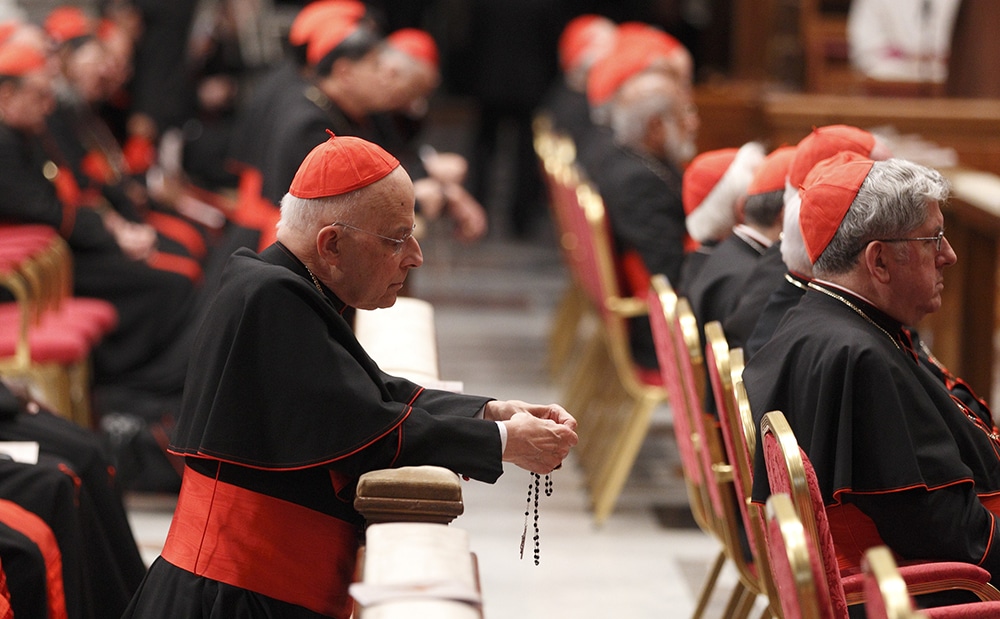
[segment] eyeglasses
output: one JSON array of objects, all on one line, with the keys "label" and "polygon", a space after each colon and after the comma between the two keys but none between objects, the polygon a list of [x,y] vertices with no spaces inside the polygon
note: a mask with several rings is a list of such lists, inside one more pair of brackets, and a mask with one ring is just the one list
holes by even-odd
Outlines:
[{"label": "eyeglasses", "polygon": [[339,225],[354,230],[391,242],[393,246],[393,254],[399,254],[404,246],[413,236],[417,224],[413,224],[410,231],[401,238],[393,238],[382,235],[348,224],[340,222],[333,222],[329,225],[334,226]]},{"label": "eyeglasses", "polygon": [[875,239],[872,241],[877,241],[889,243],[895,242],[918,241],[935,241],[936,252],[940,252],[942,247],[945,236],[944,230],[940,230],[936,235],[927,237],[900,238],[894,239]]}]

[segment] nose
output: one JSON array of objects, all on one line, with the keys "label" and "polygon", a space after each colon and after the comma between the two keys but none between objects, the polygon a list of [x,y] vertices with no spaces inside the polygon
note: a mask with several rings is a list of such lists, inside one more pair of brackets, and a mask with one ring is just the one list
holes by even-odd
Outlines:
[{"label": "nose", "polygon": [[945,235],[942,239],[942,248],[939,256],[942,262],[942,266],[951,266],[957,262],[957,254]]},{"label": "nose", "polygon": [[422,265],[424,260],[418,240],[413,235],[407,240],[404,249],[405,255],[403,265],[406,268],[416,268]]}]

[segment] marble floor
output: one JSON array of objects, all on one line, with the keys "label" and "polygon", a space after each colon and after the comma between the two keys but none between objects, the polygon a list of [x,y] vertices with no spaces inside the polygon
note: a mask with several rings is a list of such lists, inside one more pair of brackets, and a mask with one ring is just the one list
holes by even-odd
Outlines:
[{"label": "marble floor", "polygon": [[[581,473],[572,456],[554,476],[554,494],[540,500],[540,565],[533,565],[529,538],[524,560],[518,557],[530,474],[511,466],[495,485],[464,481],[465,513],[452,524],[468,531],[473,552],[478,556],[486,619],[592,619],[615,617],[640,619],[690,617],[709,567],[720,550],[717,543],[692,525],[671,434],[669,410],[665,407],[658,415],[613,515],[599,528],[591,519]],[[532,242],[506,240],[496,233],[478,244],[465,246],[451,240],[444,223],[434,223],[422,243],[426,265],[411,274],[411,295],[433,303],[441,379],[461,381],[466,392],[538,402],[560,401],[560,389],[550,381],[545,367],[546,341],[553,313],[567,280],[551,235],[543,232]],[[166,533],[173,504],[172,496],[128,496],[129,512],[136,537],[147,560],[155,558]],[[735,571],[726,566],[706,617],[720,617],[735,578]]]}]

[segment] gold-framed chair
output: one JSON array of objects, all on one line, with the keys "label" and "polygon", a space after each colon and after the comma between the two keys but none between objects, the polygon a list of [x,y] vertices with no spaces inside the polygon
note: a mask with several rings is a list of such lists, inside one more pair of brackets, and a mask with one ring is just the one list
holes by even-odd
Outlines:
[{"label": "gold-framed chair", "polygon": [[[575,147],[569,137],[554,130],[543,116],[535,119],[535,147],[541,161],[563,253],[572,282],[560,306],[550,340],[550,367],[566,372],[564,404],[577,418],[580,441],[576,448],[590,492],[595,521],[600,525],[608,518],[615,506],[647,433],[655,407],[667,400],[659,372],[638,367],[632,359],[627,320],[647,313],[645,296],[626,296],[619,280],[612,240],[602,198],[575,162]],[[581,324],[591,317],[592,328],[582,332]]]},{"label": "gold-framed chair", "polygon": [[[734,561],[748,596],[763,595],[767,597],[771,613],[780,618],[782,611],[770,568],[766,542],[764,515],[760,505],[751,502],[753,459],[755,432],[746,430],[755,426],[745,397],[737,398],[738,392],[745,395],[742,379],[743,358],[741,349],[730,350],[720,321],[712,321],[705,325],[705,360],[716,407],[720,431],[728,463],[731,468],[732,490],[735,494],[733,521],[730,527],[734,535],[745,535],[750,556],[736,555]],[[737,539],[737,551],[741,551],[741,540]]]},{"label": "gold-framed chair", "polygon": [[0,226],[0,285],[10,293],[13,301],[0,305],[0,376],[27,389],[53,411],[88,428],[91,424],[90,395],[90,351],[117,323],[117,313],[111,304],[101,300],[72,297],[72,258],[67,244],[54,230],[45,226],[24,224]]},{"label": "gold-framed chair", "polygon": [[685,387],[682,364],[689,361],[689,354],[679,330],[678,307],[681,301],[665,275],[652,275],[647,299],[650,323],[654,344],[672,415],[674,435],[681,461],[690,510],[695,521],[701,530],[719,541],[720,550],[702,586],[692,619],[702,618],[718,582],[718,577],[728,557],[722,524],[717,521],[711,500],[708,484],[715,483],[715,471],[706,465],[707,459],[701,451],[707,447],[705,439],[698,430],[703,424],[694,417],[702,414],[700,403],[690,401],[693,395]]},{"label": "gold-framed chair", "polygon": [[[864,576],[861,570],[849,573],[842,573],[838,563],[834,542],[818,481],[808,457],[800,446],[782,411],[769,411],[761,419],[761,440],[771,493],[787,493],[806,529],[808,542],[822,562],[834,612],[840,617],[847,617],[847,606],[865,602]],[[909,562],[900,568],[910,594],[915,595],[958,589],[967,590],[982,600],[1000,601],[1000,592],[990,582],[990,573],[981,567],[968,563],[949,561]]]}]

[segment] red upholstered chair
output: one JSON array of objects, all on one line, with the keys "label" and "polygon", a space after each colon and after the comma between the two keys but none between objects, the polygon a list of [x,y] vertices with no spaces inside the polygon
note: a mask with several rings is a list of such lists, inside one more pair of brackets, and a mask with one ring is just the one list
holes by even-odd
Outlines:
[{"label": "red upholstered chair", "polygon": [[721,545],[719,553],[701,589],[693,619],[697,619],[702,616],[718,581],[718,576],[727,558],[728,552],[723,525],[715,517],[708,485],[715,482],[715,472],[705,467],[702,451],[705,446],[705,440],[698,430],[702,425],[693,416],[702,414],[700,404],[690,402],[691,397],[684,385],[682,363],[690,363],[687,347],[679,348],[678,343],[683,338],[676,333],[679,328],[677,314],[678,305],[681,301],[665,276],[659,274],[652,277],[647,299],[651,329],[658,360],[672,414],[674,434],[681,460],[690,509],[696,522],[704,532],[716,538]]},{"label": "red upholstered chair", "polygon": [[719,420],[719,426],[727,458],[732,470],[732,488],[735,493],[734,512],[730,517],[732,534],[737,536],[741,530],[745,533],[752,559],[748,561],[741,553],[734,562],[748,591],[767,596],[775,613],[781,612],[769,565],[763,512],[760,505],[751,502],[753,455],[756,443],[755,426],[742,382],[743,357],[741,349],[730,350],[721,325],[717,320],[705,325],[705,358]]},{"label": "red upholstered chair", "polygon": [[117,312],[109,303],[95,299],[83,299],[70,296],[72,280],[69,250],[65,243],[50,227],[32,225],[0,226],[0,287],[6,288],[14,298],[14,302],[0,303],[0,375],[27,382],[53,410],[86,426],[90,425],[89,355],[92,348],[117,325]]},{"label": "red upholstered chair", "polygon": [[569,208],[576,208],[575,183],[564,177],[572,173],[576,154],[574,142],[568,137],[553,130],[551,118],[543,113],[533,119],[533,144],[540,166],[541,175],[547,191],[549,209],[555,228],[563,260],[571,277],[556,310],[549,336],[547,365],[554,380],[565,379],[569,373],[567,369],[571,364],[571,356],[580,339],[583,321],[588,312],[587,301],[581,290],[577,265],[582,258],[578,254],[583,249],[571,227]]},{"label": "red upholstered chair", "polygon": [[892,552],[886,546],[876,546],[866,551],[862,566],[864,575],[865,609],[868,619],[983,619],[1000,617],[1000,602],[992,601],[931,608],[921,611],[916,610],[905,581],[900,572]]},{"label": "red upholstered chair", "polygon": [[804,526],[787,494],[775,493],[770,496],[766,505],[766,533],[769,541],[768,546],[769,563],[775,584],[777,596],[784,619],[840,619],[831,606],[830,594],[827,588],[821,562],[808,543]]},{"label": "red upholstered chair", "polygon": [[642,369],[633,362],[628,333],[627,319],[647,314],[645,296],[629,296],[624,293],[602,198],[568,154],[575,151],[567,146],[564,137],[551,150],[552,156],[544,168],[567,235],[564,240],[572,238],[572,250],[568,266],[597,324],[570,376],[563,403],[577,418],[580,441],[576,447],[590,492],[595,521],[599,524],[605,521],[613,510],[648,431],[655,407],[667,400],[660,372]]},{"label": "red upholstered chair", "polygon": [[[847,606],[864,602],[864,583],[862,571],[842,573],[838,564],[834,542],[817,478],[808,457],[801,449],[783,414],[779,411],[772,411],[765,414],[761,422],[762,444],[771,493],[787,493],[791,498],[796,510],[806,529],[808,542],[817,556],[821,558],[835,616],[847,618]],[[1000,600],[1000,592],[989,583],[990,573],[967,562],[916,562],[902,565],[900,569],[911,596],[954,589],[968,590],[983,600]]]}]

